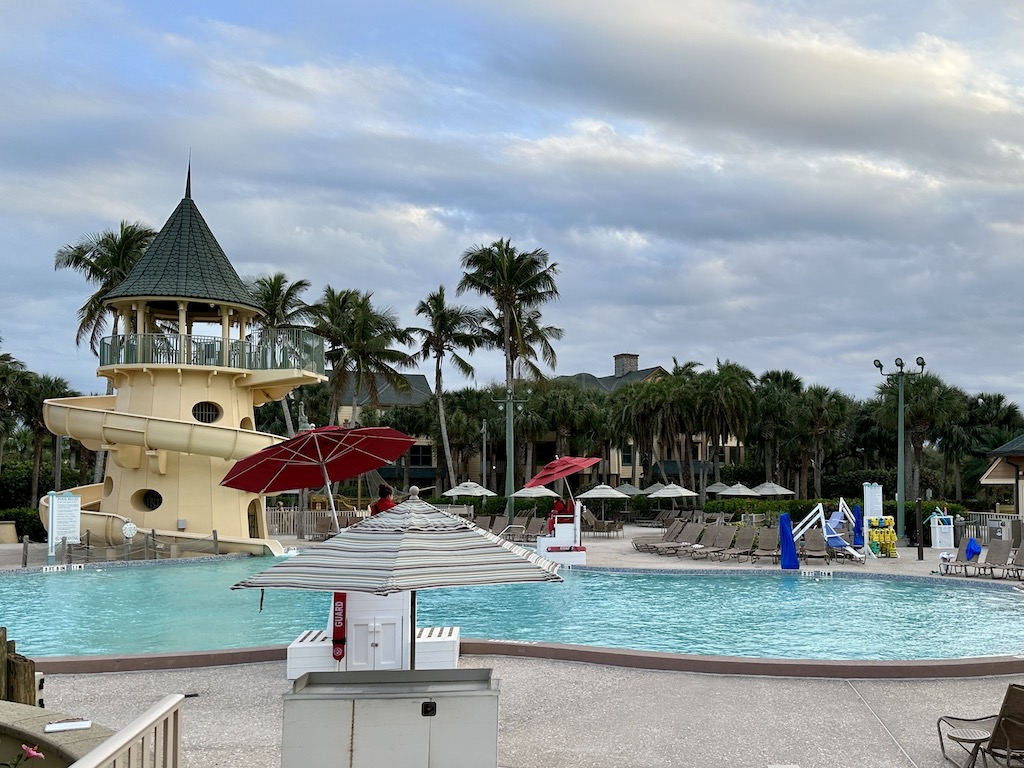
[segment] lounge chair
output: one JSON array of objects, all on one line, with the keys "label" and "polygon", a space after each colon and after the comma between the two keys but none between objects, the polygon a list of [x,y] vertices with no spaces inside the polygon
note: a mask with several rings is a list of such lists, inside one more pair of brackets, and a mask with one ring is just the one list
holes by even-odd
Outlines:
[{"label": "lounge chair", "polygon": [[489,515],[484,515],[475,517],[472,522],[478,527],[485,531],[490,531],[493,519],[493,516]]},{"label": "lounge chair", "polygon": [[639,519],[635,521],[635,525],[646,527],[667,527],[666,519],[670,516],[672,510],[661,510],[652,518]]},{"label": "lounge chair", "polygon": [[690,524],[695,532],[695,534],[686,538],[680,537],[680,542],[675,551],[677,557],[689,556],[695,548],[701,548],[711,543],[712,539],[717,536],[718,530],[718,526],[708,526],[703,523],[697,522]]},{"label": "lounge chair", "polygon": [[[979,718],[940,717],[937,724],[942,754],[947,761],[954,762],[946,754],[945,740],[951,741],[970,753],[965,768],[973,768],[979,755],[987,766],[987,756],[993,757],[997,765],[1020,766],[1024,760],[1024,685],[1010,684],[1007,688],[1000,710],[996,715]],[[943,733],[943,725],[948,727]]]},{"label": "lounge chair", "polygon": [[331,537],[333,531],[332,527],[334,523],[330,517],[322,517],[317,519],[314,524],[314,530],[310,538],[312,541],[323,541]]},{"label": "lounge chair", "polygon": [[637,551],[645,552],[649,550],[651,544],[673,540],[676,535],[681,531],[684,526],[683,522],[677,522],[668,527],[661,535],[649,535],[632,538],[632,544]]},{"label": "lounge chair", "polygon": [[659,543],[652,546],[649,551],[659,555],[671,555],[676,554],[679,549],[697,541],[704,527],[701,523],[685,523],[673,539],[672,541]]},{"label": "lounge chair", "polygon": [[599,533],[607,535],[615,533],[621,533],[623,527],[621,521],[605,520],[600,520],[588,509],[584,508],[582,512],[582,520],[584,527],[584,531],[596,534]]},{"label": "lounge chair", "polygon": [[983,560],[980,559],[975,567],[978,575],[987,573],[990,577],[995,578],[994,569],[1003,569],[1001,578],[1005,578],[1007,565],[1011,558],[1012,541],[1008,539],[996,539],[990,543]]},{"label": "lounge chair", "polygon": [[1014,558],[1004,566],[1004,577],[1007,577],[1012,571],[1019,580],[1024,580],[1024,545],[1017,548]]},{"label": "lounge chair", "polygon": [[718,553],[712,553],[710,557],[723,561],[734,558],[738,561],[744,556],[749,557],[754,549],[754,543],[758,530],[756,526],[748,525],[739,529],[735,542],[732,547]]},{"label": "lounge chair", "polygon": [[823,530],[819,528],[813,527],[806,530],[803,536],[803,546],[800,553],[806,563],[812,559],[818,559],[823,560],[826,565],[830,562],[830,557]]},{"label": "lounge chair", "polygon": [[541,517],[533,517],[528,520],[524,536],[525,541],[535,541],[537,537],[544,534],[546,530],[546,520]]},{"label": "lounge chair", "polygon": [[751,552],[750,557],[751,562],[756,562],[756,560],[762,557],[771,557],[773,562],[776,562],[779,555],[779,527],[762,527],[758,529],[757,542],[757,547]]},{"label": "lounge chair", "polygon": [[700,559],[709,558],[713,555],[716,555],[730,548],[736,533],[736,529],[730,525],[724,525],[720,526],[713,526],[714,532],[714,536],[701,547],[692,547],[690,553],[691,559]]},{"label": "lounge chair", "polygon": [[980,551],[969,558],[966,553],[969,543],[974,540],[968,537],[964,537],[961,541],[955,559],[951,561],[944,563],[940,570],[943,574],[956,573],[963,573],[965,576],[970,574],[966,570],[970,567],[976,567]]}]

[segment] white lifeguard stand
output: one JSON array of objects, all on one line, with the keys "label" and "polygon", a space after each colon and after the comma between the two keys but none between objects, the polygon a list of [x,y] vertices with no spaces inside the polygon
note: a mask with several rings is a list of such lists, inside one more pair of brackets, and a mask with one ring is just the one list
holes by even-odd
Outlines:
[{"label": "white lifeguard stand", "polygon": [[558,564],[569,566],[586,564],[586,550],[581,541],[581,514],[583,506],[579,501],[575,501],[573,515],[556,515],[552,533],[546,536],[538,536],[536,540],[536,553]]}]

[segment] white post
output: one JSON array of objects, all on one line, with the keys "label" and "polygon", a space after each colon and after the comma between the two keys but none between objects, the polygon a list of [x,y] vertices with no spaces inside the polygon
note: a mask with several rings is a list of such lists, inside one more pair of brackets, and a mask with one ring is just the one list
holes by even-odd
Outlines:
[{"label": "white post", "polygon": [[47,542],[48,546],[47,553],[47,565],[55,565],[55,548],[54,525],[54,511],[57,493],[52,490],[48,492],[48,512],[47,535]]}]

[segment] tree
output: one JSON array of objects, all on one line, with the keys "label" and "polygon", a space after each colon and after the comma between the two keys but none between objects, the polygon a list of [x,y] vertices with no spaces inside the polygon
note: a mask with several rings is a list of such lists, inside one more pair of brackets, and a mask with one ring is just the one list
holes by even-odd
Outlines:
[{"label": "tree", "polygon": [[826,456],[826,447],[830,438],[843,428],[850,418],[851,400],[838,391],[822,385],[813,385],[804,392],[802,400],[807,418],[813,455],[814,491],[814,498],[822,498],[822,473]]},{"label": "tree", "polygon": [[[68,382],[63,378],[40,374],[28,373],[22,391],[19,404],[19,411],[22,422],[33,432],[33,467],[29,505],[34,507],[39,502],[39,484],[42,461],[44,438],[49,435],[54,441],[60,438],[50,433],[43,419],[43,406],[44,400],[79,396],[78,392],[71,390]],[[57,460],[57,452],[54,450],[54,459]]]},{"label": "tree", "polygon": [[[703,371],[696,377],[696,413],[700,430],[709,442],[716,482],[720,481],[719,450],[730,435],[742,436],[747,433],[753,409],[753,373],[744,367],[726,360],[717,362],[717,369]],[[701,470],[701,504],[704,500],[707,475],[704,461]]]},{"label": "tree", "polygon": [[472,351],[480,344],[478,330],[481,317],[480,310],[446,304],[444,285],[417,304],[415,312],[427,321],[428,328],[409,328],[410,332],[420,337],[421,344],[419,356],[424,361],[433,359],[435,371],[435,399],[437,404],[439,428],[451,487],[456,485],[455,473],[445,411],[443,388],[443,363],[447,355],[462,374],[471,378],[475,372],[471,364],[459,354],[460,350]]},{"label": "tree", "polygon": [[17,402],[26,380],[26,373],[24,364],[6,352],[0,354],[0,469],[2,465],[5,444],[8,438],[17,427]]},{"label": "tree", "polygon": [[559,273],[557,263],[549,263],[549,254],[542,249],[521,253],[506,240],[497,240],[489,246],[475,246],[462,254],[463,275],[458,286],[458,294],[471,290],[494,301],[494,318],[501,323],[501,346],[505,359],[505,389],[512,389],[514,377],[514,364],[518,356],[531,347],[527,341],[532,333],[543,329],[539,314],[532,311],[559,297],[555,276]]},{"label": "tree", "polygon": [[397,369],[413,366],[415,359],[405,351],[395,348],[397,344],[412,344],[413,338],[409,331],[399,326],[397,314],[390,308],[375,308],[372,303],[372,292],[361,292],[353,290],[337,291],[327,285],[322,300],[310,307],[313,319],[313,332],[325,338],[329,347],[325,357],[332,362],[331,383],[331,407],[330,424],[336,424],[341,394],[351,385],[352,395],[352,410],[351,425],[355,426],[358,420],[358,401],[360,394],[367,393],[372,405],[379,405],[379,385],[381,381],[400,391],[407,391],[408,383]]},{"label": "tree", "polygon": [[761,375],[754,391],[754,417],[751,432],[752,439],[760,445],[764,467],[764,481],[782,483],[781,466],[781,448],[783,436],[794,422],[797,404],[803,389],[802,379],[790,370],[770,370]]},{"label": "tree", "polygon": [[[254,326],[272,330],[288,329],[303,325],[309,320],[311,312],[309,306],[302,300],[302,295],[310,286],[309,281],[304,278],[291,283],[283,272],[278,272],[272,275],[260,275],[250,282],[249,287],[264,315],[254,320]],[[286,433],[290,437],[295,434],[287,395],[281,401]],[[270,348],[276,352],[276,344]]]},{"label": "tree", "polygon": [[156,236],[156,231],[140,222],[121,221],[119,231],[107,230],[98,234],[86,235],[73,245],[66,245],[59,249],[55,256],[55,269],[69,268],[81,274],[87,283],[98,286],[78,311],[79,325],[76,337],[77,345],[88,337],[90,350],[97,355],[99,342],[105,332],[107,318],[111,317],[112,335],[118,335],[116,310],[105,308],[103,301],[105,296],[125,279]]}]

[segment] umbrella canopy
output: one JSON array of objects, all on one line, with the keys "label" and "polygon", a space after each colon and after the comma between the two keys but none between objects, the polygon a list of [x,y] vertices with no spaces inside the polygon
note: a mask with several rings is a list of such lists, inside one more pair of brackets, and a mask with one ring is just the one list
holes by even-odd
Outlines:
[{"label": "umbrella canopy", "polygon": [[653,492],[648,494],[648,498],[673,498],[694,497],[698,496],[698,494],[675,483],[671,483],[662,488]]},{"label": "umbrella canopy", "polygon": [[601,458],[564,457],[560,457],[545,465],[536,475],[525,483],[525,487],[533,487],[546,484],[570,475],[598,463]]},{"label": "umbrella canopy", "polygon": [[705,490],[710,493],[719,494],[729,489],[730,486],[724,483],[720,482],[716,482],[706,488]]},{"label": "umbrella canopy", "polygon": [[633,496],[644,495],[645,492],[638,488],[627,482],[628,483],[623,483],[616,487],[616,490],[629,496]]},{"label": "umbrella canopy", "polygon": [[740,483],[736,483],[735,485],[731,486],[726,489],[717,493],[721,497],[757,497],[761,495],[758,492]]},{"label": "umbrella canopy", "polygon": [[460,586],[553,581],[563,581],[557,573],[559,565],[535,553],[483,530],[458,516],[443,512],[415,496],[394,507],[346,528],[325,542],[309,548],[237,583],[232,588],[276,588],[339,592],[349,591],[385,595],[397,592]]},{"label": "umbrella canopy", "polygon": [[[275,493],[298,488],[311,488],[354,477],[392,462],[407,451],[416,442],[413,438],[389,427],[344,428],[335,426],[327,426],[301,432],[289,439],[266,448],[237,462],[221,481],[221,485],[255,493]],[[337,518],[332,494],[327,490],[334,523],[337,528]]]},{"label": "umbrella canopy", "polygon": [[441,495],[451,497],[475,497],[496,496],[496,493],[473,481],[466,481],[442,493]]},{"label": "umbrella canopy", "polygon": [[581,499],[622,499],[629,498],[627,494],[621,492],[605,484],[600,484],[582,493],[577,494],[576,498]]},{"label": "umbrella canopy", "polygon": [[795,492],[773,482],[765,482],[754,487],[753,490],[762,496],[774,496],[795,495]]},{"label": "umbrella canopy", "polygon": [[643,490],[643,493],[649,496],[653,493],[662,489],[666,487],[664,483],[656,482]]},{"label": "umbrella canopy", "polygon": [[512,493],[511,496],[517,498],[541,498],[545,497],[558,498],[558,493],[544,486],[537,486],[533,487],[525,487]]},{"label": "umbrella canopy", "polygon": [[791,521],[788,513],[783,513],[780,517],[779,521],[780,555],[780,567],[784,570],[799,570],[799,559],[793,534]]}]

